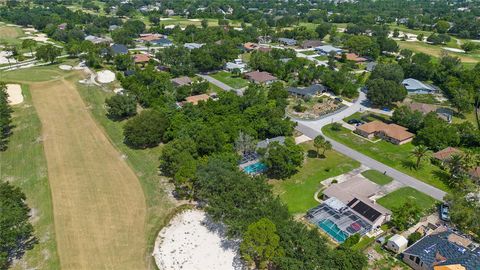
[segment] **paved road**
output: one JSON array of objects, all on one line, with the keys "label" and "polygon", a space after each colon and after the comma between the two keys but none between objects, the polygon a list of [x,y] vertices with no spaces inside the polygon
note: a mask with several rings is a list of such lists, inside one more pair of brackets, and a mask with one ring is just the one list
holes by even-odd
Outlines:
[{"label": "paved road", "polygon": [[[439,189],[429,185],[421,181],[399,171],[373,159],[363,154],[329,138],[330,142],[332,143],[333,149],[360,162],[366,166],[381,172],[386,172],[386,174],[403,184],[409,186],[429,195],[434,198],[441,201],[446,193]],[[347,109],[336,114],[316,121],[297,121],[298,125],[296,129],[312,139],[318,135],[322,134],[321,129],[326,125],[340,120],[358,111],[367,109],[363,104],[366,99],[365,95],[362,91],[358,100],[351,106]]]},{"label": "paved road", "polygon": [[242,96],[244,91],[247,87],[241,88],[242,89],[237,89],[233,88],[226,84],[208,75],[199,74],[195,74],[198,76],[217,86],[225,91],[235,91],[237,95]]}]

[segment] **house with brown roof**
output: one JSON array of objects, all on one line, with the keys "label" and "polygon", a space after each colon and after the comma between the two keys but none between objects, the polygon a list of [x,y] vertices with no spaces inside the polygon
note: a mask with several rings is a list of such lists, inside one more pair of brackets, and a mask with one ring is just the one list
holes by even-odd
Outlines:
[{"label": "house with brown roof", "polygon": [[306,40],[301,44],[301,48],[305,49],[309,49],[321,46],[323,45],[323,42],[320,40]]},{"label": "house with brown roof", "polygon": [[452,147],[448,147],[446,148],[434,153],[432,156],[434,158],[442,162],[442,163],[448,161],[452,156],[461,154],[464,153],[460,150],[456,148]]},{"label": "house with brown roof", "polygon": [[[346,60],[351,61],[358,63],[366,62],[367,60],[367,59],[358,55],[354,53],[346,53]],[[342,57],[343,56],[338,54],[334,57],[338,60],[342,58]]]},{"label": "house with brown roof", "polygon": [[146,34],[140,34],[140,37],[138,39],[139,42],[145,42],[143,43],[150,42],[163,38],[163,35],[154,33],[150,33]]},{"label": "house with brown roof", "polygon": [[356,133],[366,138],[371,139],[375,137],[378,137],[391,143],[399,145],[407,143],[413,140],[414,134],[407,131],[407,128],[401,126],[396,124],[387,124],[383,122],[375,120],[375,121],[370,122],[356,127],[355,133]]},{"label": "house with brown roof", "polygon": [[132,57],[134,58],[134,63],[137,64],[142,64],[146,63],[150,61],[150,56],[149,56],[146,54],[136,54]]},{"label": "house with brown roof", "polygon": [[250,42],[248,42],[243,45],[243,46],[246,51],[252,51],[258,48],[259,47],[258,44]]},{"label": "house with brown roof", "polygon": [[185,100],[186,103],[190,103],[194,105],[196,105],[201,101],[205,101],[205,102],[210,99],[210,96],[206,94],[199,94],[201,95],[197,95],[186,97]]},{"label": "house with brown roof", "polygon": [[413,111],[417,111],[420,112],[424,115],[425,115],[431,112],[436,112],[437,116],[444,120],[450,123],[453,115],[453,111],[451,109],[445,108],[430,104],[414,102],[410,102],[405,105]]},{"label": "house with brown roof", "polygon": [[254,83],[261,84],[270,84],[278,80],[277,79],[277,78],[269,73],[270,72],[258,71],[251,71],[253,72],[246,73],[245,76],[248,80]]},{"label": "house with brown roof", "polygon": [[179,87],[187,85],[191,85],[192,84],[192,80],[187,76],[181,76],[183,77],[179,77],[172,79],[171,80],[171,81],[175,87]]}]

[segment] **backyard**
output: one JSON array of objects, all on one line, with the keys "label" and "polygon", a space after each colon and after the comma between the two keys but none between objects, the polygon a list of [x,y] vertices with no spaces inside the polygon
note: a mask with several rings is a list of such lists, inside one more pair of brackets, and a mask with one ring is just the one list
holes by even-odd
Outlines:
[{"label": "backyard", "polygon": [[414,168],[415,163],[413,158],[410,154],[415,147],[412,143],[408,143],[401,145],[395,145],[385,141],[381,140],[377,142],[371,142],[343,127],[338,131],[331,130],[331,124],[324,127],[322,130],[325,135],[349,147],[398,170],[403,172],[424,182],[445,191],[450,191],[446,184],[434,176],[434,172],[439,169],[430,163],[431,162],[424,161],[419,169]]},{"label": "backyard", "polygon": [[407,202],[412,202],[416,204],[422,211],[426,211],[430,209],[435,205],[437,201],[433,198],[425,194],[410,187],[403,187],[396,190],[377,200],[377,203],[391,210],[399,207],[403,205]]},{"label": "backyard", "polygon": [[248,86],[249,82],[239,76],[236,76],[229,72],[223,71],[221,71],[211,75],[210,76],[228,85],[233,88],[237,89],[242,88]]},{"label": "backyard", "polygon": [[289,104],[287,107],[287,113],[294,118],[303,119],[316,119],[320,117],[336,111],[345,107],[345,105],[325,96],[321,96],[319,97],[314,97],[307,99],[298,98],[294,97],[289,98]]},{"label": "backyard", "polygon": [[361,164],[335,151],[327,151],[324,159],[316,158],[316,153],[311,142],[308,143],[303,143],[302,146],[308,154],[305,162],[302,168],[294,175],[290,178],[285,180],[272,180],[271,182],[274,188],[274,193],[279,195],[282,201],[287,205],[290,212],[294,214],[303,214],[311,208],[319,204],[314,198],[315,192],[323,187],[320,182],[328,178],[343,174],[352,170],[360,166]]}]

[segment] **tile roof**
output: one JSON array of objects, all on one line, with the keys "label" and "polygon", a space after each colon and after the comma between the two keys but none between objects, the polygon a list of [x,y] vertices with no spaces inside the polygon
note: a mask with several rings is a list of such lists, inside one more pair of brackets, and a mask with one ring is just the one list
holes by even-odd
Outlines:
[{"label": "tile roof", "polygon": [[[468,270],[476,270],[480,269],[480,250],[475,250],[464,247],[452,241],[449,241],[450,236],[453,232],[449,231],[430,235],[424,237],[408,248],[404,253],[406,256],[411,255],[419,257],[422,262],[426,265],[427,269],[432,269],[436,266],[459,264],[463,266]],[[461,237],[457,235],[456,237]]]},{"label": "tile roof", "polygon": [[[347,53],[346,55],[346,59],[350,61],[359,62],[363,62],[367,61],[367,59],[358,55],[354,53]],[[339,55],[334,56],[338,59],[342,59],[340,58],[343,56]]]},{"label": "tile roof", "polygon": [[197,95],[186,97],[185,99],[187,103],[193,103],[191,104],[196,105],[201,101],[206,101],[211,98],[210,97],[210,96],[206,94],[199,94],[201,95]]},{"label": "tile roof", "polygon": [[137,63],[144,63],[149,61],[150,60],[150,56],[149,56],[145,54],[135,54],[134,57],[134,62]]},{"label": "tile roof", "polygon": [[245,76],[250,80],[252,80],[258,83],[263,83],[265,82],[277,80],[277,78],[269,73],[270,72],[251,71],[253,72],[246,73]]},{"label": "tile roof", "polygon": [[146,42],[149,42],[160,39],[164,36],[160,34],[141,34],[139,40]]},{"label": "tile roof", "polygon": [[171,78],[171,82],[176,86],[180,86],[187,85],[192,83],[192,80],[187,76],[181,76],[183,77],[179,77],[172,79]]},{"label": "tile roof", "polygon": [[310,48],[317,47],[323,45],[323,42],[320,40],[307,40],[303,42],[302,45],[303,48]]},{"label": "tile roof", "polygon": [[370,134],[373,133],[378,132],[382,132],[387,136],[394,139],[401,141],[408,139],[414,136],[414,134],[407,131],[407,128],[401,126],[396,124],[387,124],[383,122],[375,120],[374,121],[358,126],[357,129]]},{"label": "tile roof", "polygon": [[446,148],[434,153],[433,156],[435,158],[443,161],[450,158],[453,155],[462,153],[462,151],[456,148],[452,147],[448,147]]}]

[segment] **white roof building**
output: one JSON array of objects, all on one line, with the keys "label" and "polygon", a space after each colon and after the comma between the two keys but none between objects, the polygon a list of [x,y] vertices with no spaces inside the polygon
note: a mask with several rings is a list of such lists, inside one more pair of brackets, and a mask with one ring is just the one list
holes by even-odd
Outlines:
[{"label": "white roof building", "polygon": [[388,241],[386,245],[386,248],[398,254],[403,252],[407,248],[408,244],[408,240],[404,237],[400,235],[396,234],[395,235],[391,237]]}]

